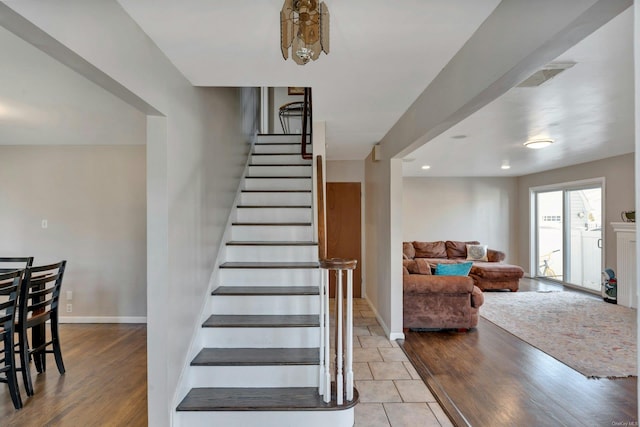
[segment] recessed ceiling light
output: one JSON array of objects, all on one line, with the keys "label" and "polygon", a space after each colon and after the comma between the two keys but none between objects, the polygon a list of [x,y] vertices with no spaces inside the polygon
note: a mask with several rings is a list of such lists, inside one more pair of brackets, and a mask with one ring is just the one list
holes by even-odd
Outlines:
[{"label": "recessed ceiling light", "polygon": [[528,148],[535,149],[541,149],[547,147],[553,143],[554,141],[551,139],[538,139],[536,140],[531,140],[524,142],[524,146]]},{"label": "recessed ceiling light", "polygon": [[426,170],[430,169],[430,165],[423,165],[421,168],[421,169]]},{"label": "recessed ceiling light", "polygon": [[502,170],[507,170],[511,168],[511,166],[507,164],[503,164],[501,167]]}]

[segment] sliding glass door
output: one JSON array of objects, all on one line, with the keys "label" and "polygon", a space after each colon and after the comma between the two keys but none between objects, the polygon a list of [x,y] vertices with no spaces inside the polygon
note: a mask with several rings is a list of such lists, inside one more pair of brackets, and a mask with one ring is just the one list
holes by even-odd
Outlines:
[{"label": "sliding glass door", "polygon": [[535,206],[534,212],[535,242],[535,255],[536,276],[555,280],[594,291],[600,291],[600,277],[602,269],[602,183],[598,181],[593,183],[574,183],[536,189],[532,192]]},{"label": "sliding glass door", "polygon": [[537,218],[537,264],[538,268],[537,275],[557,280],[562,280],[563,276],[563,232],[564,228],[563,223],[563,191],[537,192],[536,203],[538,213]]}]

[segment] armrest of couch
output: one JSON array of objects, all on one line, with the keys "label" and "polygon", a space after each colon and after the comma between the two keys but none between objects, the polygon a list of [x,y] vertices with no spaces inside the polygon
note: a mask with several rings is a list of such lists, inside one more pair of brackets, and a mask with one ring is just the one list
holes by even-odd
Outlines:
[{"label": "armrest of couch", "polygon": [[472,293],[474,286],[473,279],[467,276],[442,276],[430,275],[411,274],[403,276],[403,288],[405,294],[445,293]]},{"label": "armrest of couch", "polygon": [[506,255],[504,252],[492,249],[488,249],[487,252],[487,256],[488,262],[499,262],[503,261],[506,257]]}]

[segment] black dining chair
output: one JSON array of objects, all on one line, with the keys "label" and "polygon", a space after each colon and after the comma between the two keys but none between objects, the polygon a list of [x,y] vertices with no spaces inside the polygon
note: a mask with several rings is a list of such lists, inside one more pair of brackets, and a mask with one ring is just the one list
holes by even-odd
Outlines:
[{"label": "black dining chair", "polygon": [[1,342],[3,346],[2,353],[2,359],[0,359],[0,373],[5,375],[0,377],[0,382],[7,383],[9,388],[10,394],[13,404],[16,409],[22,409],[22,402],[17,381],[17,372],[15,354],[14,336],[16,325],[15,326],[17,304],[22,283],[23,270],[15,270],[7,273],[0,273],[0,295],[2,299],[0,303],[0,330]]},{"label": "black dining chair", "polygon": [[[58,328],[58,316],[60,292],[67,260],[53,264],[27,268],[24,275],[23,285],[20,292],[18,321],[16,328],[19,337],[18,343],[21,365],[20,369],[28,396],[32,396],[34,392],[30,372],[30,360],[33,359],[38,373],[46,372],[46,354],[53,353],[59,373],[64,375],[65,369],[61,352]],[[50,325],[51,341],[46,340],[46,324]],[[31,330],[31,346],[27,338],[27,330]]]}]

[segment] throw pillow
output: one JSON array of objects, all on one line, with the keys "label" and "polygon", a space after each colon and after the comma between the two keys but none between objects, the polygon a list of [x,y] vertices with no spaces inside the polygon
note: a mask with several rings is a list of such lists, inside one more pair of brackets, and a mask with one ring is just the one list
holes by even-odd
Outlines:
[{"label": "throw pillow", "polygon": [[403,258],[406,259],[413,259],[415,256],[415,250],[412,242],[403,242]]},{"label": "throw pillow", "polygon": [[477,244],[479,245],[467,245],[467,260],[478,261],[488,261],[487,252],[487,245],[483,245]]},{"label": "throw pillow", "polygon": [[435,272],[435,275],[462,276],[468,276],[469,273],[473,264],[472,262],[462,262],[464,263],[446,264],[437,264]]},{"label": "throw pillow", "polygon": [[409,273],[414,274],[427,275],[431,275],[431,269],[430,265],[426,260],[422,259],[414,259],[416,260],[404,261],[403,266],[407,269]]},{"label": "throw pillow", "polygon": [[445,241],[447,256],[450,259],[463,258],[463,259],[467,257],[467,245],[476,245],[481,243],[477,241]]}]

